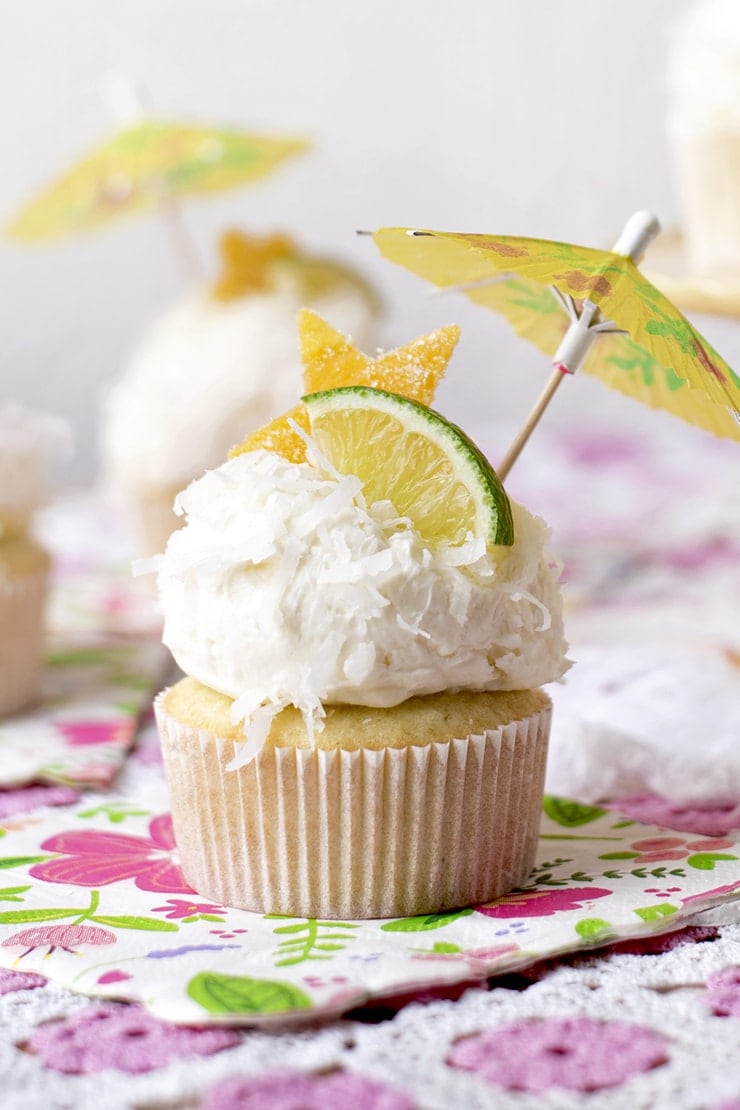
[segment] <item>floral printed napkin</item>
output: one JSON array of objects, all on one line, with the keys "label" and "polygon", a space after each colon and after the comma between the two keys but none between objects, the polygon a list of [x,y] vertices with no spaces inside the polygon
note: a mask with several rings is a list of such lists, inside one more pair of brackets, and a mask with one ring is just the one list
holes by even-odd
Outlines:
[{"label": "floral printed napkin", "polygon": [[148,805],[92,793],[74,807],[36,812],[2,826],[0,906],[0,965],[41,974],[91,996],[140,1000],[159,1017],[177,1023],[247,1024],[335,1015],[372,998],[485,978],[561,953],[675,928],[698,911],[740,896],[740,833],[719,837],[698,836],[640,824],[611,811],[548,796],[545,801],[538,858],[528,887],[487,905],[403,919],[363,921],[330,921],[279,917],[228,909],[192,892],[179,869],[169,816],[164,810],[164,786],[160,783],[162,809],[151,790]]},{"label": "floral printed napkin", "polygon": [[22,714],[0,720],[0,787],[14,787],[33,782],[60,783],[75,786],[107,787],[120,768],[135,737],[141,714],[149,706],[167,658],[157,642],[124,642],[98,638],[59,640],[51,645],[47,655],[41,696],[38,703]]}]

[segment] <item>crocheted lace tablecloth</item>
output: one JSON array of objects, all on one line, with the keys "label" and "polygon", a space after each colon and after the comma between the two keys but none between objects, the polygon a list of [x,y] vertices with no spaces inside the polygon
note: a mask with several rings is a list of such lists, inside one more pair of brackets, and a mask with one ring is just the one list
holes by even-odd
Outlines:
[{"label": "crocheted lace tablecloth", "polygon": [[[0,979],[0,1106],[60,1108],[248,1108],[293,1110],[331,1106],[383,1110],[512,1107],[675,1108],[740,1108],[740,929],[737,903],[724,900],[671,928],[671,913],[657,920],[662,933],[613,943],[598,902],[591,897],[586,940],[604,947],[554,957],[488,977],[497,968],[478,963],[473,983],[456,982],[412,996],[375,999],[344,1014],[298,1027],[234,1028],[166,1024],[140,1004],[88,998],[46,978],[58,955],[36,945],[7,948]],[[554,529],[554,548],[565,563],[569,628],[575,659],[582,652],[602,692],[625,707],[649,696],[623,669],[621,693],[606,689],[611,649],[659,652],[679,640],[697,661],[712,659],[711,695],[702,687],[700,759],[673,760],[673,778],[658,775],[655,762],[670,762],[656,715],[642,732],[634,722],[615,750],[594,702],[578,716],[582,701],[562,707],[582,732],[579,783],[595,802],[605,761],[611,762],[611,783],[631,796],[597,820],[610,828],[627,819],[672,831],[621,825],[620,860],[602,860],[602,870],[641,871],[641,908],[678,905],[686,876],[725,887],[740,826],[740,794],[716,790],[716,782],[735,782],[737,756],[718,733],[720,718],[732,729],[732,670],[740,645],[730,599],[737,597],[740,532],[736,462],[725,445],[679,425],[668,433],[656,419],[656,435],[600,431],[563,438],[540,433],[512,477],[513,494],[548,517]],[[146,726],[107,795],[42,785],[0,793],[1,852],[44,828],[93,827],[100,833],[143,836],[153,813],[162,813],[162,782],[158,746],[152,729]],[[120,550],[113,552],[113,528],[99,541],[99,508],[87,499],[52,509],[44,525],[77,588],[58,592],[53,609],[55,630],[91,630],[102,607],[116,642],[151,641],[156,624],[144,593],[131,602]],[[95,931],[118,932],[114,925],[56,917],[11,924],[3,934],[49,930],[73,949],[82,938],[62,931],[87,928],[87,951],[105,951]],[[164,893],[155,896],[159,919],[186,929],[224,929],[203,907],[190,915],[188,894]],[[665,689],[677,712],[701,717],[685,675],[683,656]],[[10,869],[0,880],[0,913],[24,912],[27,882]],[[489,920],[502,945],[523,943],[526,914]],[[554,770],[567,791],[566,750],[554,744]],[[422,947],[444,946],[445,929],[419,933]],[[580,835],[579,813],[563,812],[563,835]],[[308,965],[315,979],[332,978],[333,961]],[[438,949],[435,955],[452,967],[460,953]],[[559,845],[549,864],[570,857]],[[652,792],[671,785],[670,801]],[[594,892],[596,875],[580,883]],[[342,990],[342,982],[311,987]],[[712,779],[719,759],[726,772]]]}]

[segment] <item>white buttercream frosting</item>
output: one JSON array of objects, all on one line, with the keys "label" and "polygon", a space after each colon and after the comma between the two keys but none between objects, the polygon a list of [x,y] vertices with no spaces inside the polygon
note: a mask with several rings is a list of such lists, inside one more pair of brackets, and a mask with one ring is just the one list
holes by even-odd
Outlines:
[{"label": "white buttercream frosting", "polygon": [[0,403],[0,517],[22,523],[46,497],[46,470],[50,460],[69,451],[71,444],[71,432],[65,421],[54,415],[26,408],[14,402]]},{"label": "white buttercream frosting", "polygon": [[204,289],[175,304],[155,325],[133,356],[121,379],[109,391],[103,414],[102,447],[109,482],[125,499],[142,491],[183,486],[207,468],[217,466],[234,444],[293,405],[303,389],[296,321],[299,310],[307,303],[353,337],[360,347],[373,347],[377,310],[360,284],[344,278],[311,298],[299,276],[286,267],[275,274],[275,288],[221,302]]},{"label": "white buttercream frosting", "polygon": [[235,458],[191,484],[177,499],[177,511],[186,516],[186,526],[172,534],[165,552],[141,569],[156,569],[165,625],[163,638],[183,671],[235,700],[235,720],[243,719],[252,751],[263,741],[273,715],[291,703],[303,712],[309,731],[320,725],[324,704],[338,703],[390,707],[412,696],[447,691],[529,689],[558,678],[566,668],[558,569],[544,553],[547,530],[545,523],[514,504],[515,544],[489,554],[482,540],[469,539],[463,546],[430,550],[408,520],[399,519],[388,501],[366,506],[359,478],[328,474],[310,464],[292,464],[273,454],[258,450]]}]

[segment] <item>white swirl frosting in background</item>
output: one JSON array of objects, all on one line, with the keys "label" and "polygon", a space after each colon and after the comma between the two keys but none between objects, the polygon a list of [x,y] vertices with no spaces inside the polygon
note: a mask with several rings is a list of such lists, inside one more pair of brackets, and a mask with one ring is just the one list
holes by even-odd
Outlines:
[{"label": "white swirl frosting in background", "polygon": [[[217,466],[233,444],[293,405],[303,386],[296,319],[300,309],[307,301],[307,292],[297,278],[281,272],[273,290],[218,302],[208,290],[198,290],[176,303],[156,322],[133,355],[123,375],[109,389],[103,412],[101,445],[108,485],[123,501],[137,491],[160,487],[181,488],[209,467]],[[371,347],[375,338],[377,310],[362,287],[345,279],[311,299],[312,307],[354,338],[360,348]]]},{"label": "white swirl frosting in background", "polygon": [[72,438],[70,428],[63,419],[54,415],[24,407],[14,402],[0,403],[0,517],[22,523],[46,498],[46,472],[50,461],[56,457],[63,457],[71,451]]}]

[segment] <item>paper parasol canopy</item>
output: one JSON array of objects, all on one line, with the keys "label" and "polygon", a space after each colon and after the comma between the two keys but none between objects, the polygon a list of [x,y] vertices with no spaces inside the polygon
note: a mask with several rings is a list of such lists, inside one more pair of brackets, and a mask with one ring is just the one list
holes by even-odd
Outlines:
[{"label": "paper parasol canopy", "polygon": [[383,256],[440,286],[460,289],[472,300],[504,314],[519,334],[530,340],[552,358],[556,373],[554,384],[583,365],[583,369],[614,388],[655,408],[660,408],[718,435],[740,440],[740,379],[681,313],[638,269],[635,262],[659,227],[655,218],[640,212],[629,222],[613,251],[521,237],[383,228],[372,235]]},{"label": "paper parasol canopy", "polygon": [[42,240],[99,227],[120,216],[156,207],[178,198],[221,191],[256,180],[270,173],[281,161],[308,148],[304,140],[263,136],[232,129],[206,127],[147,119],[121,131],[73,166],[68,172],[25,206],[6,227],[7,234],[26,240]]}]

